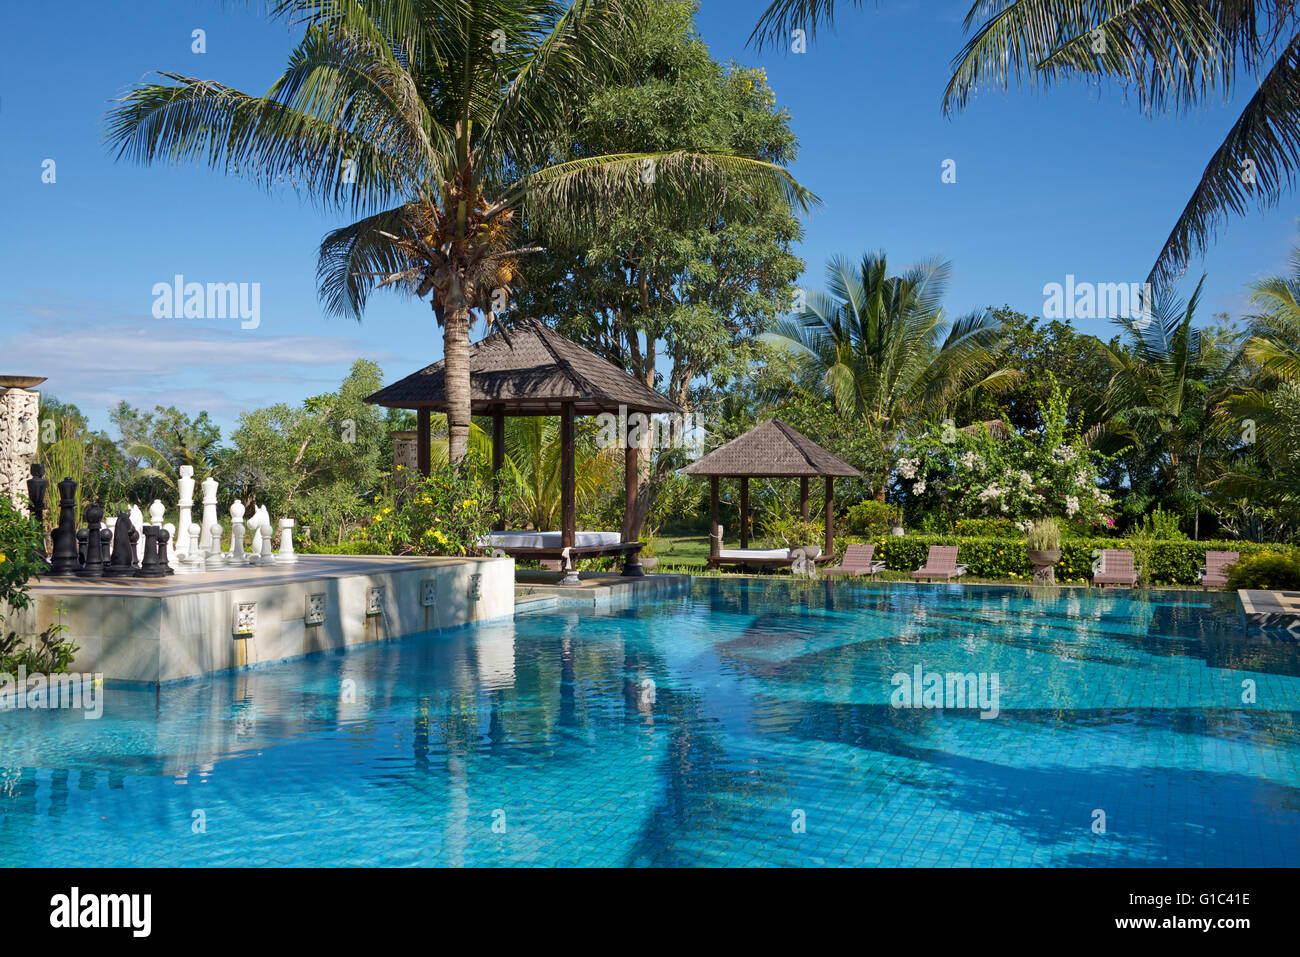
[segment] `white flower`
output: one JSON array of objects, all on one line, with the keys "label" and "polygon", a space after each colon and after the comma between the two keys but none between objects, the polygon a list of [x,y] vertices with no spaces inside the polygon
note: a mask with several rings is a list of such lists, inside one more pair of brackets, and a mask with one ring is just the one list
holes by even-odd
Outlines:
[{"label": "white flower", "polygon": [[1029,486],[1033,484],[1033,478],[1027,471],[1021,471],[1019,474],[1019,478],[1022,485]]},{"label": "white flower", "polygon": [[925,481],[921,480],[916,483],[913,488],[914,492],[918,495],[922,495],[926,493],[927,485]]},{"label": "white flower", "polygon": [[968,469],[973,470],[982,467],[983,463],[979,456],[974,451],[968,451],[960,457],[961,463]]},{"label": "white flower", "polygon": [[1079,511],[1080,505],[1078,497],[1074,496],[1068,496],[1066,499],[1066,506],[1067,516],[1071,517]]},{"label": "white flower", "polygon": [[899,474],[903,479],[911,480],[915,478],[917,473],[918,460],[909,458],[900,458],[897,463],[896,467]]},{"label": "white flower", "polygon": [[1077,450],[1070,446],[1062,445],[1053,450],[1051,456],[1054,461],[1060,464],[1068,463],[1074,460],[1078,454]]}]

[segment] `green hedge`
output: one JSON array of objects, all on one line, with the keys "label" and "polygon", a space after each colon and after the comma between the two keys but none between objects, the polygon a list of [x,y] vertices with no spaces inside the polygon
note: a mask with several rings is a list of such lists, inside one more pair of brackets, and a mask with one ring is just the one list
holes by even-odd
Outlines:
[{"label": "green hedge", "polygon": [[[1289,551],[1286,547],[1235,541],[1155,541],[1148,544],[1120,538],[1079,538],[1062,540],[1062,559],[1055,565],[1058,582],[1082,583],[1091,580],[1093,550],[1116,548],[1133,550],[1137,564],[1146,566],[1146,581],[1154,585],[1197,586],[1197,571],[1203,566],[1206,551],[1238,551],[1244,556],[1266,549]],[[872,539],[877,546],[876,559],[885,561],[889,570],[910,571],[923,566],[930,545],[959,545],[959,563],[968,565],[970,575],[981,578],[1032,578],[1033,566],[1029,563],[1023,538],[960,537],[951,535],[908,535],[902,537],[882,536]],[[1150,556],[1143,555],[1149,546]]]}]

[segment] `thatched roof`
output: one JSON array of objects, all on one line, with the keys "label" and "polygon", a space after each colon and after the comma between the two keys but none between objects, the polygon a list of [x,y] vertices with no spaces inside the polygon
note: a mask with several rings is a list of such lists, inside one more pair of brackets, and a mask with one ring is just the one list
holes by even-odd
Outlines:
[{"label": "thatched roof", "polygon": [[699,476],[786,478],[819,477],[860,477],[861,473],[786,424],[776,419],[769,419],[681,470],[685,474]]},{"label": "thatched roof", "polygon": [[[618,411],[621,405],[631,412],[682,412],[676,404],[591,351],[570,340],[535,319],[521,319],[470,346],[471,412],[480,415],[502,410],[506,415],[559,415],[565,403],[572,403],[577,416]],[[365,401],[381,406],[412,409],[424,408],[446,412],[444,360],[440,360],[374,393]]]},{"label": "thatched roof", "polygon": [[1006,423],[1000,419],[996,419],[975,423],[962,427],[962,431],[973,437],[978,437],[985,428],[995,439],[1004,440],[1009,437],[1011,433]]}]

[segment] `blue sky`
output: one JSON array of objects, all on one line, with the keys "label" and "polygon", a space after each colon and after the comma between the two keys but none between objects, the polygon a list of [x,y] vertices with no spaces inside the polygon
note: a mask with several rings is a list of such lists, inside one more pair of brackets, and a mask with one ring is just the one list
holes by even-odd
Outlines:
[{"label": "blue sky", "polygon": [[[150,408],[157,402],[209,413],[229,430],[241,410],[331,390],[358,355],[379,361],[390,381],[441,356],[440,336],[426,302],[377,296],[362,324],[322,317],[315,294],[315,250],[323,233],[343,220],[286,192],[272,193],[197,167],[138,167],[115,162],[102,141],[102,116],[116,95],[154,70],[170,70],[260,92],[275,78],[293,41],[287,28],[217,1],[144,0],[122,5],[75,1],[59,6],[60,23],[42,5],[16,5],[0,45],[0,167],[6,187],[0,201],[8,241],[0,269],[0,372],[48,375],[44,390],[79,404],[99,427],[107,426],[106,408],[121,399]],[[819,286],[826,258],[884,248],[897,267],[934,254],[953,260],[949,313],[1005,303],[1033,315],[1043,310],[1043,285],[1073,274],[1083,282],[1137,282],[1143,278],[1209,156],[1235,115],[1231,102],[1191,116],[1144,118],[1118,92],[1079,85],[1042,94],[996,93],[981,97],[954,119],[943,118],[939,105],[969,0],[882,0],[876,9],[842,11],[840,25],[801,54],[747,51],[745,41],[763,5],[755,0],[702,0],[699,28],[715,57],[763,67],[802,144],[793,173],[826,201],[808,220],[800,253],[809,264],[805,285]],[[1208,257],[1193,262],[1188,277],[1209,273],[1201,316],[1247,313],[1246,283],[1284,268],[1296,236],[1295,201],[1291,196],[1277,209],[1228,222]],[[261,323],[244,330],[237,319],[155,319],[153,286],[180,273],[188,281],[260,283]],[[206,54],[190,52],[194,29],[206,30]],[[942,163],[956,161],[957,183],[941,183]],[[42,163],[55,160],[55,183],[42,183]],[[1105,322],[1080,320],[1081,329],[1106,334]]]}]

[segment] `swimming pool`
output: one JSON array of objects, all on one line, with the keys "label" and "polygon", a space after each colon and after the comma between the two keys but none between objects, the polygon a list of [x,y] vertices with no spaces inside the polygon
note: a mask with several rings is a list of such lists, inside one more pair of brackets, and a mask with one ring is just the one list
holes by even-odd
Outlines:
[{"label": "swimming pool", "polygon": [[[1186,866],[1300,865],[1300,648],[1245,635],[1233,595],[1080,591],[706,579],[687,597],[602,616],[555,611],[149,690],[109,688],[100,721],[69,711],[0,711],[0,863],[4,865],[629,865]],[[902,683],[919,672],[996,678],[996,718],[940,694],[940,707],[896,707]]]}]

